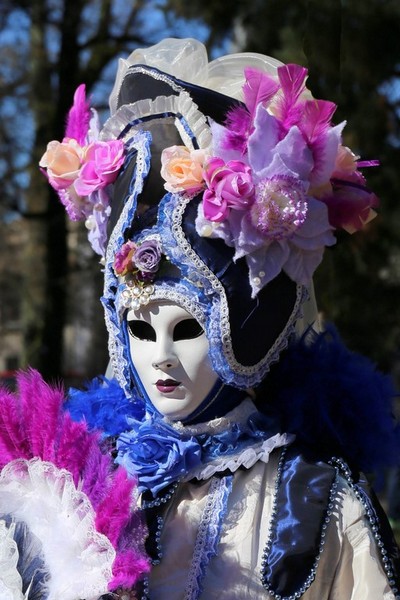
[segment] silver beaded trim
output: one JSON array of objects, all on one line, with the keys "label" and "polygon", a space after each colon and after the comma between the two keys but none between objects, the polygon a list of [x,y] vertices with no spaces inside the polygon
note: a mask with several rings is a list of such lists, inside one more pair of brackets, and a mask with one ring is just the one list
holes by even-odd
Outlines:
[{"label": "silver beaded trim", "polygon": [[376,519],[366,496],[358,485],[354,481],[352,477],[352,473],[346,462],[341,458],[333,457],[329,462],[330,464],[335,465],[345,479],[348,485],[364,509],[366,517],[370,525],[376,544],[381,556],[381,560],[387,577],[390,588],[395,596],[395,600],[400,600],[400,592],[396,584],[395,577],[391,563],[381,535],[379,521]]},{"label": "silver beaded trim", "polygon": [[217,346],[222,343],[222,352],[229,367],[233,374],[232,382],[245,387],[250,387],[259,383],[269,369],[271,364],[278,361],[280,353],[287,347],[289,337],[295,332],[295,324],[301,313],[301,307],[307,296],[307,291],[302,285],[297,285],[296,292],[296,302],[286,325],[272,346],[261,360],[254,365],[246,366],[238,362],[233,352],[229,314],[229,309],[225,289],[217,277],[207,266],[195,252],[185,237],[182,227],[183,214],[192,197],[184,195],[172,195],[169,201],[164,202],[164,214],[169,214],[171,221],[170,226],[172,235],[177,244],[180,251],[180,256],[173,248],[169,249],[171,258],[178,262],[183,255],[188,271],[187,278],[200,288],[204,289],[204,293],[209,299],[213,293],[217,295],[219,302],[211,302],[211,310],[208,335],[211,340],[210,346]]},{"label": "silver beaded trim", "polygon": [[123,335],[117,318],[116,307],[113,308],[118,281],[113,269],[114,258],[117,251],[124,242],[124,232],[126,227],[132,220],[136,208],[137,196],[142,191],[144,179],[149,169],[150,161],[150,134],[146,132],[140,132],[127,143],[128,150],[136,150],[137,154],[136,164],[137,170],[134,187],[126,201],[120,217],[111,234],[106,253],[103,303],[105,307],[105,320],[107,329],[109,333],[109,353],[115,377],[127,396],[130,397],[131,393],[129,386],[129,364],[124,352],[124,344]]},{"label": "silver beaded trim", "polygon": [[140,510],[144,510],[156,507],[160,507],[162,505],[167,503],[171,499],[177,488],[179,484],[179,481],[172,484],[168,493],[166,493],[163,497],[159,498],[155,498],[154,500],[150,501],[142,501],[140,508]]}]

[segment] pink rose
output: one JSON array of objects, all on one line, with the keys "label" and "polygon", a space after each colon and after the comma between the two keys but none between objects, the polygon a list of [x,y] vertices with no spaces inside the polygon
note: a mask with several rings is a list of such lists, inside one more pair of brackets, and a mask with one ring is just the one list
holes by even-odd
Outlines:
[{"label": "pink rose", "polygon": [[67,189],[77,179],[82,162],[83,154],[83,148],[73,139],[64,138],[63,142],[53,141],[49,142],[46,151],[40,160],[39,165],[47,170],[47,175],[50,183],[54,189],[58,190]]},{"label": "pink rose", "polygon": [[95,142],[89,145],[86,151],[83,165],[78,178],[74,181],[74,186],[78,194],[82,196],[87,196],[93,192],[103,188],[107,185],[115,180],[124,161],[124,143],[120,140],[113,140],[104,142]]},{"label": "pink rose", "polygon": [[129,241],[121,246],[120,250],[116,253],[114,261],[114,270],[116,274],[122,276],[126,275],[129,271],[133,269],[134,267],[132,260],[137,248],[137,246],[133,241]]},{"label": "pink rose", "polygon": [[205,217],[209,220],[219,222],[225,220],[229,213],[230,209],[239,210],[245,209],[251,205],[254,199],[254,184],[252,179],[251,168],[241,161],[233,160],[226,163],[220,158],[214,157],[207,163],[204,175],[207,187],[208,188],[203,195],[203,209]]},{"label": "pink rose", "polygon": [[161,175],[165,181],[164,187],[168,191],[174,193],[185,191],[192,192],[200,191],[204,187],[203,170],[203,166],[206,158],[206,154],[204,150],[190,150],[184,146],[173,146],[163,150],[161,157]]}]

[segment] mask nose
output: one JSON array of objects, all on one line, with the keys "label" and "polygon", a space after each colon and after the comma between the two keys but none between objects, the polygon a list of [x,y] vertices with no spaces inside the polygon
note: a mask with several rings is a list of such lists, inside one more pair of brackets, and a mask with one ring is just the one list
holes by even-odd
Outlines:
[{"label": "mask nose", "polygon": [[163,370],[170,369],[175,367],[179,364],[178,363],[177,359],[173,358],[167,358],[163,360],[152,361],[152,365],[153,367],[158,370]]},{"label": "mask nose", "polygon": [[174,368],[178,366],[179,362],[178,358],[173,350],[171,341],[165,339],[163,340],[161,339],[157,345],[153,359],[152,364],[153,368],[160,370],[166,370]]}]

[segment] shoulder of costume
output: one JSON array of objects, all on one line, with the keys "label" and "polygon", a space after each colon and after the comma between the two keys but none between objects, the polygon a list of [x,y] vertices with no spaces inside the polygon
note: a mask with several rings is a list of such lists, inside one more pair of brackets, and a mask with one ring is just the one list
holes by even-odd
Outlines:
[{"label": "shoulder of costume", "polygon": [[[273,514],[268,541],[263,556],[262,583],[272,596],[286,598],[300,598],[314,581],[338,489],[344,485],[360,504],[365,516],[365,524],[370,530],[376,545],[380,561],[393,591],[400,588],[400,554],[385,513],[361,470],[370,471],[399,461],[400,447],[399,425],[395,423],[392,412],[393,402],[396,393],[391,378],[379,372],[370,360],[346,348],[335,329],[330,326],[320,335],[310,330],[299,340],[292,344],[267,376],[263,389],[258,389],[258,407],[280,419],[282,430],[296,435],[296,441],[283,452],[278,468]],[[304,494],[297,494],[298,489],[307,490]]]},{"label": "shoulder of costume", "polygon": [[261,411],[279,418],[282,431],[295,434],[297,440],[306,449],[318,448],[320,459],[340,456],[366,473],[370,473],[384,466],[398,464],[400,455],[400,425],[394,420],[393,403],[397,395],[392,378],[380,372],[369,359],[348,349],[344,344],[333,326],[328,326],[324,332],[319,334],[311,329],[289,347],[278,363],[274,365],[258,392],[257,406]]},{"label": "shoulder of costume", "polygon": [[[295,443],[282,452],[278,468],[273,509],[268,540],[263,554],[262,565],[262,584],[272,596],[282,598],[300,598],[314,581],[324,545],[325,538],[332,516],[337,492],[345,485],[361,504],[365,515],[366,526],[370,528],[377,547],[378,556],[393,591],[400,588],[400,555],[386,516],[374,494],[362,474],[355,472],[341,459],[333,458],[328,462],[319,460],[306,449],[304,453],[300,445]],[[302,494],[297,493],[299,489],[305,490]]]}]

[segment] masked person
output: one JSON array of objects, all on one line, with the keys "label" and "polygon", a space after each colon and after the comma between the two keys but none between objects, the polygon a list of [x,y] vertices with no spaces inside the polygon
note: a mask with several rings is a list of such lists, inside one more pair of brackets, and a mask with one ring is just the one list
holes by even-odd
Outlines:
[{"label": "masked person", "polygon": [[[98,134],[94,120],[89,121],[83,87],[78,90],[64,141],[51,144],[40,162],[72,218],[86,219],[92,245],[104,258],[104,302],[114,383],[70,396],[69,410],[116,439],[116,460],[137,480],[149,530],[147,547],[153,567],[138,597],[154,600],[237,599],[371,600],[399,598],[399,555],[385,516],[361,472],[391,460],[399,449],[398,432],[391,418],[392,387],[388,379],[374,371],[368,361],[347,351],[332,329],[320,331],[311,278],[338,228],[353,233],[373,218],[378,199],[367,187],[360,169],[375,164],[362,162],[342,143],[343,123],[333,126],[334,103],[314,99],[306,86],[307,69],[255,54],[230,55],[209,63],[204,47],[194,40],[166,40],[149,49],[136,51],[120,65],[110,102],[111,116]],[[126,417],[113,426],[112,414]]]}]

